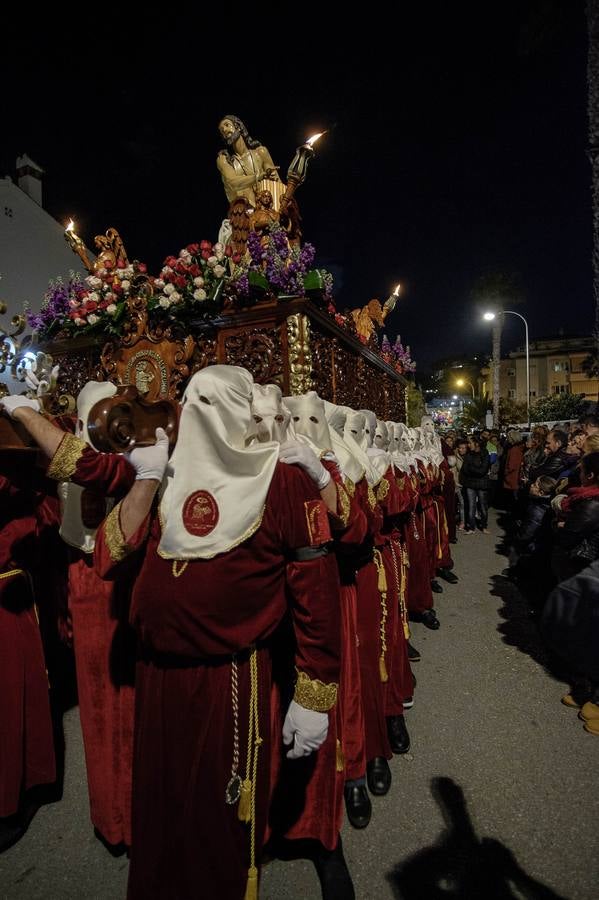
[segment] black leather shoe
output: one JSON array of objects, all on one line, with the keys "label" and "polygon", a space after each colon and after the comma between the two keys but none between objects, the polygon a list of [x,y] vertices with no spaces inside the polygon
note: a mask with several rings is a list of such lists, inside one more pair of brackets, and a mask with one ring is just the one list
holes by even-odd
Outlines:
[{"label": "black leather shoe", "polygon": [[444,592],[442,587],[437,581],[433,579],[431,582],[431,590],[435,593],[440,593]]},{"label": "black leather shoe", "polygon": [[384,757],[375,757],[367,763],[367,779],[368,787],[371,793],[376,796],[382,796],[387,794],[390,788],[392,779],[389,765],[387,761]]},{"label": "black leather shoe", "polygon": [[334,851],[327,851],[324,847],[320,847],[314,858],[314,863],[321,887],[322,900],[355,900],[355,893],[352,880],[343,853],[341,837]]},{"label": "black leather shoe", "polygon": [[421,655],[419,651],[408,642],[407,643],[407,648],[408,658],[410,662],[416,662],[421,660]]},{"label": "black leather shoe", "polygon": [[401,716],[390,716],[386,718],[387,726],[387,730],[391,748],[394,754],[403,754],[408,752],[410,748],[410,739],[403,715]]},{"label": "black leather shoe", "polygon": [[450,569],[446,568],[441,568],[437,570],[437,576],[441,578],[450,584],[454,584],[458,583],[458,577]]},{"label": "black leather shoe", "polygon": [[420,621],[428,628],[432,630],[437,630],[440,626],[440,622],[436,615],[435,611],[432,609],[422,612]]},{"label": "black leather shoe", "polygon": [[359,784],[345,785],[344,794],[347,815],[351,825],[357,829],[362,829],[367,827],[371,819],[372,807],[369,795],[365,785]]}]

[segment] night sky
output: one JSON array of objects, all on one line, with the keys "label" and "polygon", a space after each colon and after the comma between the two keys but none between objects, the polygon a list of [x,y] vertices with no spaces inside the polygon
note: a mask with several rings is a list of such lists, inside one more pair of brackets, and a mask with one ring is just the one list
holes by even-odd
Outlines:
[{"label": "night sky", "polygon": [[[227,112],[242,117],[251,134],[267,146],[284,176],[296,146],[314,131],[327,130],[298,195],[306,239],[316,244],[318,261],[337,275],[337,307],[361,306],[377,295],[383,301],[398,280],[405,287],[401,301],[387,325],[390,337],[399,331],[422,367],[439,357],[490,349],[490,335],[468,295],[478,276],[493,270],[519,276],[532,338],[559,332],[585,333],[592,325],[590,169],[586,156],[586,33],[583,0],[494,3],[421,4],[364,5],[342,27],[320,21],[327,6],[294,5],[294,15],[304,19],[299,30],[262,6],[246,9],[247,19],[161,11],[130,23],[106,7],[90,28],[77,28],[76,20],[21,22],[4,29],[1,175],[14,173],[15,155],[25,152],[44,168],[45,208],[61,221],[72,215],[88,245],[110,225],[120,230],[129,255],[158,269],[163,258],[193,240],[215,239],[227,206],[214,159],[221,146],[216,124]],[[504,348],[522,340],[517,320],[506,326]],[[64,38],[49,38],[49,27],[63,29]]]}]

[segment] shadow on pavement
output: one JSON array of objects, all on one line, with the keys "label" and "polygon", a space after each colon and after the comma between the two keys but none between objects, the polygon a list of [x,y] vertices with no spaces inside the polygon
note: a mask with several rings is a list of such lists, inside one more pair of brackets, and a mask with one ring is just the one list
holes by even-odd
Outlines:
[{"label": "shadow on pavement", "polygon": [[567,900],[530,876],[520,867],[513,853],[502,842],[489,838],[478,839],[469,815],[462,789],[450,778],[436,778],[431,781],[431,790],[443,814],[447,828],[435,845],[424,849],[396,867],[387,877],[398,900],[445,900],[449,897],[463,900]]},{"label": "shadow on pavement", "polygon": [[498,611],[499,615],[504,621],[497,626],[497,630],[503,637],[503,642],[518,649],[529,656],[544,667],[548,666],[548,655],[539,633],[529,601],[520,591],[515,583],[507,577],[500,575],[492,575],[490,595],[499,598],[503,604]]}]

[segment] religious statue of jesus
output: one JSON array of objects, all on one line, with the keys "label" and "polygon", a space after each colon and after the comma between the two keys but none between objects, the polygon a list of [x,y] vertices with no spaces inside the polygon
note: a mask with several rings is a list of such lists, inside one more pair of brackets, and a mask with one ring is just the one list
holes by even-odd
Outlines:
[{"label": "religious statue of jesus", "polygon": [[[256,208],[256,193],[262,188],[270,189],[273,196],[275,209],[278,208],[278,198],[284,189],[269,151],[255,139],[251,138],[244,123],[237,116],[227,115],[219,123],[219,131],[226,145],[217,158],[217,166],[221,174],[227,199],[230,203],[239,198],[245,198],[252,208]],[[276,186],[274,191],[271,186]]]}]

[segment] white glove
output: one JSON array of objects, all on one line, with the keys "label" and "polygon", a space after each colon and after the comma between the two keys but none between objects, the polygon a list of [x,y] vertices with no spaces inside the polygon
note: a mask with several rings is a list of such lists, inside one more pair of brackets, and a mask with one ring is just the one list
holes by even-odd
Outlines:
[{"label": "white glove", "polygon": [[323,744],[327,737],[329,723],[328,714],[306,709],[292,699],[284,721],[282,733],[284,745],[289,745],[293,743],[293,747],[285,755],[290,759],[296,759],[309,755]]},{"label": "white glove", "polygon": [[557,513],[561,510],[561,506],[562,502],[568,496],[564,494],[557,494],[551,501],[551,506],[554,512]]},{"label": "white glove", "polygon": [[169,450],[169,439],[163,428],[156,428],[156,442],[153,446],[136,448],[125,455],[136,471],[136,480],[156,480],[161,482],[168,462]]},{"label": "white glove", "polygon": [[40,411],[40,406],[39,402],[21,395],[10,395],[0,399],[0,407],[4,409],[14,419],[14,412],[19,408],[29,408],[39,413]]},{"label": "white glove", "polygon": [[280,445],[279,456],[280,461],[287,464],[297,464],[305,471],[316,484],[320,491],[330,483],[331,475],[322,464],[312,449],[305,444],[292,441],[286,441]]}]

